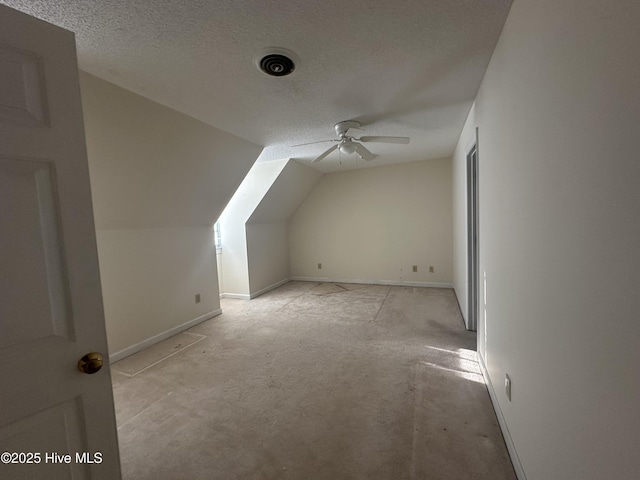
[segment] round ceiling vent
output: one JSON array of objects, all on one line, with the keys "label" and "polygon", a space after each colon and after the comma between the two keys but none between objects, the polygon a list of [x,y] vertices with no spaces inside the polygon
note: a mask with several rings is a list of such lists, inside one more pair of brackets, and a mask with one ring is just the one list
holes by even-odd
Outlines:
[{"label": "round ceiling vent", "polygon": [[294,62],[287,56],[279,54],[270,54],[262,58],[260,62],[260,67],[263,72],[273,76],[284,76],[290,74],[295,68]]},{"label": "round ceiling vent", "polygon": [[293,53],[281,48],[272,47],[260,53],[255,59],[256,64],[260,69],[260,70],[269,75],[279,77],[289,75],[294,71],[297,61],[296,57]]}]

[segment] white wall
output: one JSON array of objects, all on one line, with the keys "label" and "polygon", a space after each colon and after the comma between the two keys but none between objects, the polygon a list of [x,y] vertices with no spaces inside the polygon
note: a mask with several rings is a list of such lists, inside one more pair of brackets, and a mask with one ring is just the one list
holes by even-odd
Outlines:
[{"label": "white wall", "polygon": [[253,212],[246,224],[247,246],[250,291],[252,298],[290,278],[290,267],[288,233],[288,221],[300,205],[321,179],[322,174],[309,166],[300,163],[294,160],[289,160]]},{"label": "white wall", "polygon": [[[219,309],[219,301],[212,225],[262,149],[257,146],[85,73],[81,73],[81,86],[105,311],[110,354],[122,351],[155,336]],[[195,304],[195,293],[201,294],[201,303]]]},{"label": "white wall", "polygon": [[[184,228],[110,229],[98,230],[98,247],[102,284],[105,300],[105,313],[109,345],[112,354],[146,339],[213,311],[219,308],[215,260],[215,249],[210,248],[213,241],[212,229],[208,227]],[[201,296],[201,303],[195,305],[194,296],[198,292]]]},{"label": "white wall", "polygon": [[263,290],[288,280],[290,276],[289,249],[286,221],[270,223],[246,223],[248,269],[250,293],[252,297],[257,296]]},{"label": "white wall", "polygon": [[[528,480],[638,478],[640,434],[638,408],[640,400],[640,331],[638,327],[640,280],[640,187],[640,134],[640,28],[640,2],[515,0],[454,157],[456,288],[460,297],[467,287],[463,269],[464,221],[463,177],[465,147],[474,127],[479,126],[480,238],[480,271],[486,278],[478,341],[509,436]],[[512,401],[508,401],[502,388],[505,372],[513,379]]]},{"label": "white wall", "polygon": [[[289,221],[289,238],[292,277],[325,278],[332,280],[354,280],[450,284],[452,279],[451,159],[440,159],[406,164],[362,169],[325,175]],[[412,273],[412,265],[418,265],[418,273]],[[435,273],[427,272],[430,265],[435,267]],[[322,270],[317,269],[317,263],[322,263]]]}]

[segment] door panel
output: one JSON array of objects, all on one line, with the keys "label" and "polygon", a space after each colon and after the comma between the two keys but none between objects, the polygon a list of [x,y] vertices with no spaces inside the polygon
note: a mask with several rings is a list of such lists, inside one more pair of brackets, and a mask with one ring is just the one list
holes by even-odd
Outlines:
[{"label": "door panel", "polygon": [[[0,216],[0,231],[11,233],[2,237],[0,252],[0,265],[8,265],[15,259],[20,259],[20,268],[6,269],[0,280],[0,289],[7,297],[0,305],[0,348],[55,335],[69,338],[72,333],[68,308],[70,302],[64,269],[54,181],[51,162],[0,158],[0,203],[3,207]],[[22,321],[23,317],[32,319],[29,323]]]},{"label": "door panel", "polygon": [[16,125],[37,126],[46,124],[46,106],[44,102],[44,81],[40,59],[36,56],[15,50],[6,44],[2,44],[0,48],[0,83],[3,87],[0,93],[0,120]]},{"label": "door panel", "polygon": [[[78,463],[74,457],[72,463],[53,463],[51,452],[60,452],[60,442],[64,443],[66,452],[87,452],[87,446],[84,440],[84,425],[80,398],[76,397],[25,418],[3,429],[0,441],[3,445],[3,451],[16,452],[40,452],[39,459],[34,456],[31,460],[39,463],[7,465],[3,467],[8,471],[12,466],[11,472],[16,475],[10,478],[20,479],[43,478],[68,479],[80,479],[91,478],[88,469],[88,464]],[[64,432],[65,438],[60,438],[58,432]]]}]

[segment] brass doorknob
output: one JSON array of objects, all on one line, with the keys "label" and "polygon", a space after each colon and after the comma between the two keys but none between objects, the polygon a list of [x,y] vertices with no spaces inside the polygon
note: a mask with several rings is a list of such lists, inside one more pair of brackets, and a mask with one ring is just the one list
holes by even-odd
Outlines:
[{"label": "brass doorknob", "polygon": [[92,352],[85,355],[79,360],[78,365],[78,369],[82,372],[88,374],[93,374],[99,371],[103,365],[103,359],[101,354],[96,352]]}]

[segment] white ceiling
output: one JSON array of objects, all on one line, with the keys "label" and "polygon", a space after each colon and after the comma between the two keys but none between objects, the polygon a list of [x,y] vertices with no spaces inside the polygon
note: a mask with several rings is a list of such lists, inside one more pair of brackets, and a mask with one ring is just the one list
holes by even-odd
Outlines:
[{"label": "white ceiling", "polygon": [[[333,125],[340,120],[357,119],[366,127],[359,135],[394,135],[411,137],[411,145],[367,144],[371,151],[381,155],[366,166],[446,157],[451,155],[505,20],[512,0],[152,0],[0,0],[0,2],[76,32],[80,67],[86,71],[243,138],[266,147],[259,160],[291,157],[309,162],[332,144],[290,148],[294,144],[335,138]],[[268,47],[281,47],[293,51],[299,59],[294,73],[286,77],[270,77],[258,70],[253,59]],[[314,167],[325,172],[356,167],[355,155],[345,156],[335,152]]]}]

